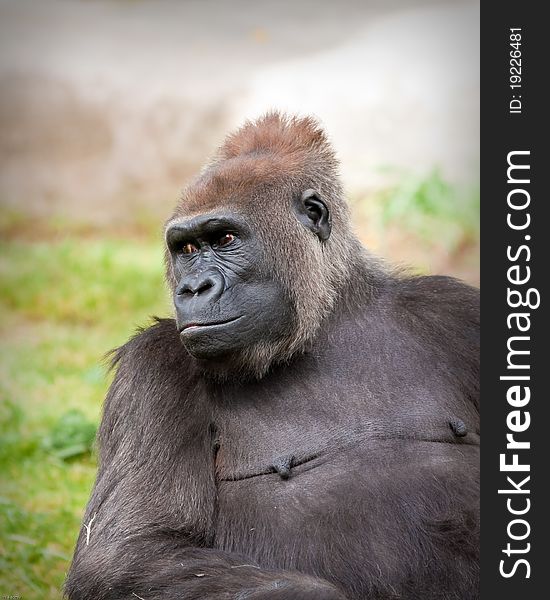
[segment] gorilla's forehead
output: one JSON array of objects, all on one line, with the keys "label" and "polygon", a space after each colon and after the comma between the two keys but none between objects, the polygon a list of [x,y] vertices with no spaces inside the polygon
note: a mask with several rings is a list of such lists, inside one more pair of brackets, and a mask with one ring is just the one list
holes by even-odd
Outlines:
[{"label": "gorilla's forehead", "polygon": [[[300,156],[279,156],[269,153],[253,153],[253,154],[226,159],[210,166],[186,189],[176,212],[178,216],[192,216],[214,211],[222,207],[237,209],[245,208],[246,212],[253,211],[255,206],[276,203],[279,199],[282,203],[288,201],[292,189],[298,184],[300,175],[303,171],[303,163]],[[286,194],[276,193],[284,188]]]}]

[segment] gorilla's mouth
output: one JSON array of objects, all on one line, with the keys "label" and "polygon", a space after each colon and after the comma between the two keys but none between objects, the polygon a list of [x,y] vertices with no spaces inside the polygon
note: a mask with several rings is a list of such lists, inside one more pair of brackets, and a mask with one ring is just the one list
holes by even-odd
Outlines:
[{"label": "gorilla's mouth", "polygon": [[242,315],[229,319],[221,321],[214,321],[205,323],[191,322],[184,325],[180,328],[180,334],[187,332],[196,331],[204,328],[208,328],[217,326],[226,325],[237,321],[243,317]]}]

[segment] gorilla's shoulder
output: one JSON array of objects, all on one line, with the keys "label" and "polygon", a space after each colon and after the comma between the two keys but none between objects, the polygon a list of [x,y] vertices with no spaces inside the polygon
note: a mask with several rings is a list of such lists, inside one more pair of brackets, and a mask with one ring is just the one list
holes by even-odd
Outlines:
[{"label": "gorilla's shoulder", "polygon": [[438,341],[462,339],[470,349],[479,343],[480,299],[479,290],[454,278],[446,276],[417,276],[419,277],[396,278],[391,285],[392,304],[399,319],[406,321],[410,327],[424,336],[437,338]]},{"label": "gorilla's shoulder", "polygon": [[130,340],[111,353],[111,366],[116,371],[104,404],[102,420],[98,432],[98,439],[100,450],[100,463],[108,463],[113,457],[119,447],[125,449],[125,443],[145,444],[149,435],[149,440],[161,435],[152,423],[162,423],[183,406],[181,398],[193,383],[189,367],[191,360],[181,344],[174,319],[156,319],[151,326],[138,330]]},{"label": "gorilla's shoulder", "polygon": [[446,276],[418,276],[394,280],[393,289],[393,295],[398,306],[410,312],[428,316],[439,316],[446,318],[450,317],[479,325],[479,290],[455,278]]},{"label": "gorilla's shoulder", "polygon": [[182,363],[190,362],[190,358],[180,342],[175,320],[166,318],[155,318],[153,324],[147,327],[139,328],[134,335],[123,345],[113,350],[110,355],[112,368],[123,368],[128,365],[132,365],[132,368],[157,369],[162,366],[169,369],[176,365],[181,369]]}]

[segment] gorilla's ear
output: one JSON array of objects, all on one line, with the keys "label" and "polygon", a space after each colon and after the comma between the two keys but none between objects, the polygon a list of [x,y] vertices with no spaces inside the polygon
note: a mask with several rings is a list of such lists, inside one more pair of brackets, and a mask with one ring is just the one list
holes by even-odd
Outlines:
[{"label": "gorilla's ear", "polygon": [[330,237],[331,231],[330,214],[327,206],[320,198],[318,194],[312,188],[304,191],[295,203],[295,209],[298,220],[307,228],[317,235],[321,241],[325,241]]}]

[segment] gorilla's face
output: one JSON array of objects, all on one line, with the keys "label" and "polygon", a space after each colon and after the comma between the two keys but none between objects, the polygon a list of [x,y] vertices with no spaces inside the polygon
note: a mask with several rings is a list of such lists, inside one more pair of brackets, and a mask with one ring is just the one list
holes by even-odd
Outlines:
[{"label": "gorilla's face", "polygon": [[188,352],[198,359],[220,359],[259,343],[272,344],[285,337],[293,321],[293,311],[288,295],[266,264],[261,240],[241,216],[233,214],[209,214],[173,222],[167,227],[166,238],[176,282],[174,297],[177,324],[181,340]]}]

